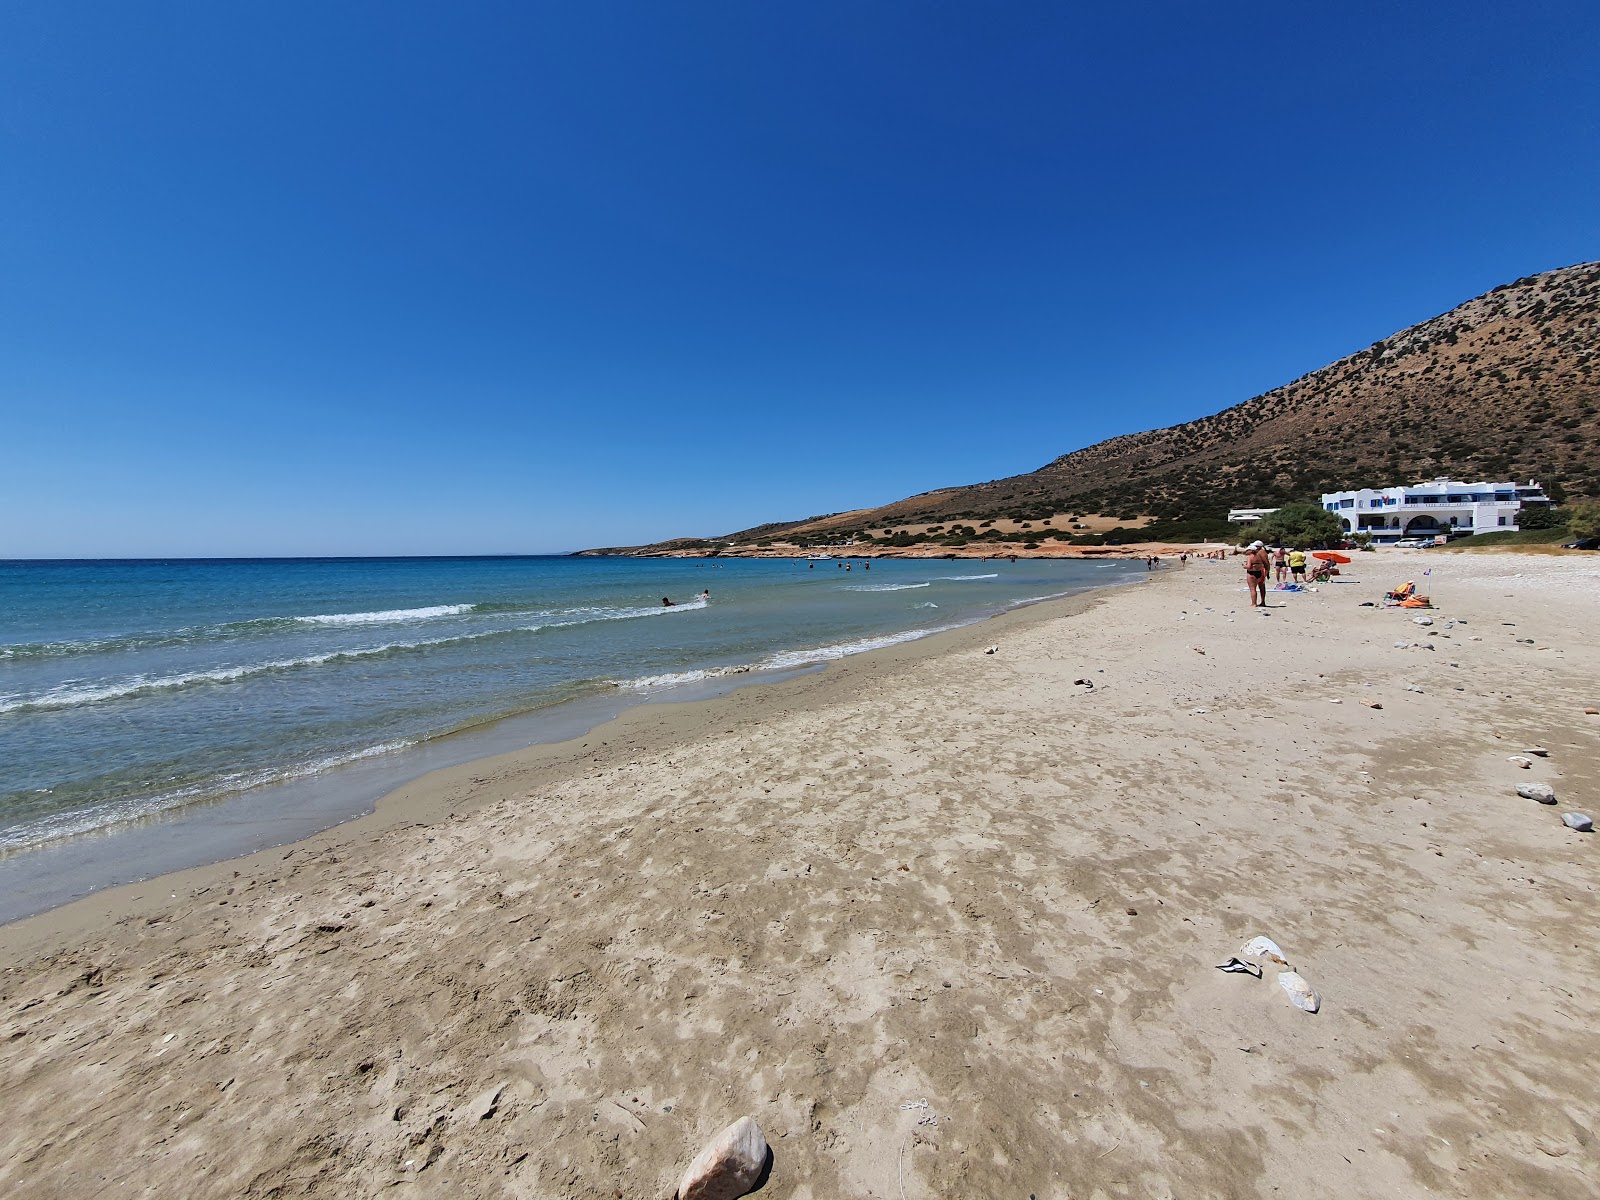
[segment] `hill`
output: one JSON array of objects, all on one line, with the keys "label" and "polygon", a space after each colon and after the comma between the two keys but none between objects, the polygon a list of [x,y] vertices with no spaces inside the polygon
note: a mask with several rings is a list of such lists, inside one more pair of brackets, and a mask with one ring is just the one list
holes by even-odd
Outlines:
[{"label": "hill", "polygon": [[[804,544],[830,542],[850,533],[895,531],[905,538],[967,522],[999,529],[1075,517],[1087,528],[1106,525],[1090,513],[1123,522],[1218,522],[1230,507],[1271,506],[1349,487],[1393,485],[1443,475],[1469,480],[1537,478],[1559,496],[1600,497],[1600,263],[1588,263],[1519,279],[1280,387],[1208,417],[1163,429],[1124,435],[1063,455],[1033,472],[984,483],[937,490],[871,509],[758,526],[716,541],[745,545],[774,540]],[[706,548],[699,538],[628,549],[645,553]]]}]

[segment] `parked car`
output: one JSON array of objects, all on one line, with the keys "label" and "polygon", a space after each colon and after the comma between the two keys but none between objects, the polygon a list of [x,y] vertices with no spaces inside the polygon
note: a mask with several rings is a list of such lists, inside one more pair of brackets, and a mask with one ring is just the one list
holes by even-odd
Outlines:
[{"label": "parked car", "polygon": [[1434,545],[1433,538],[1403,538],[1393,544],[1398,548],[1422,548]]},{"label": "parked car", "polygon": [[1589,537],[1565,544],[1564,548],[1594,551],[1595,550],[1600,550],[1600,537]]}]

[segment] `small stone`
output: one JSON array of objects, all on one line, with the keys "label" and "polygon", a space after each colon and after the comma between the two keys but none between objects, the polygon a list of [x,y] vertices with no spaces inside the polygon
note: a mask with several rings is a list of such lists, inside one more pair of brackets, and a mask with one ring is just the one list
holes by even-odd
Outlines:
[{"label": "small stone", "polygon": [[1133,916],[1138,916],[1137,909],[1132,907],[1127,907],[1125,910],[1126,915]]},{"label": "small stone", "polygon": [[1523,749],[1525,754],[1541,757],[1548,757],[1550,753],[1548,749],[1541,746],[1533,746]]},{"label": "small stone", "polygon": [[1426,616],[1420,616],[1412,619],[1413,623],[1422,626],[1430,626],[1434,624],[1433,618]]},{"label": "small stone", "polygon": [[481,1093],[463,1106],[459,1113],[460,1117],[468,1121],[488,1120],[494,1117],[498,1110],[499,1102],[505,1090],[505,1084],[500,1084]]},{"label": "small stone", "polygon": [[1516,766],[1523,769],[1530,769],[1533,764],[1532,760],[1522,755],[1513,755],[1508,757],[1507,761]]},{"label": "small stone", "polygon": [[745,1115],[724,1129],[704,1147],[688,1167],[677,1188],[675,1200],[733,1200],[750,1192],[759,1181],[766,1167],[770,1151],[763,1134],[753,1119]]},{"label": "small stone", "polygon": [[1556,803],[1556,796],[1552,787],[1545,783],[1520,784],[1516,788],[1516,794],[1524,798],[1530,799],[1540,803],[1552,805]]},{"label": "small stone", "polygon": [[1594,708],[1584,708],[1584,715],[1600,715],[1600,709]]},{"label": "small stone", "polygon": [[1359,702],[1368,708],[1376,710],[1381,710],[1383,706],[1381,703],[1376,701],[1363,699]]},{"label": "small stone", "polygon": [[1409,647],[1410,643],[1407,641],[1395,641],[1392,647],[1399,649],[1404,649]]},{"label": "small stone", "polygon": [[1592,832],[1594,827],[1593,819],[1587,815],[1575,812],[1563,813],[1562,820],[1564,825],[1572,830],[1585,833]]}]

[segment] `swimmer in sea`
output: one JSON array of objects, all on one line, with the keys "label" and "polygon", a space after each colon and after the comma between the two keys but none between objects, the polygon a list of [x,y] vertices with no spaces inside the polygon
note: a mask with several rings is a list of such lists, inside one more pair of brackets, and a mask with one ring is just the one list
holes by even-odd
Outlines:
[{"label": "swimmer in sea", "polygon": [[662,599],[663,606],[668,607],[674,606],[674,602],[668,597],[664,596]]}]

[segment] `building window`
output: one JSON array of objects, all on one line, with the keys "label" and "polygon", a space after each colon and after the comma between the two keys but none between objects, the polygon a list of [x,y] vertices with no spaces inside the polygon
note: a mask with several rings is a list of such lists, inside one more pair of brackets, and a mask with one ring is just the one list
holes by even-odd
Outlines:
[{"label": "building window", "polygon": [[1498,523],[1500,526],[1504,526],[1507,524],[1507,520],[1506,516],[1502,515],[1498,519]]}]

